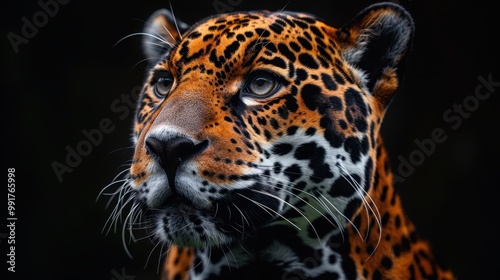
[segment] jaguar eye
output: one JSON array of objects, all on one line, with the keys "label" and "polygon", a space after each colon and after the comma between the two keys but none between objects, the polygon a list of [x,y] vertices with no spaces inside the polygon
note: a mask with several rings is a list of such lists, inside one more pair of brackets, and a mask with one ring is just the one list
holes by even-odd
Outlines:
[{"label": "jaguar eye", "polygon": [[254,97],[263,98],[267,97],[275,93],[278,88],[279,83],[276,78],[276,76],[270,73],[262,71],[260,71],[250,76],[243,93],[250,95]]},{"label": "jaguar eye", "polygon": [[173,78],[171,74],[167,72],[165,72],[161,76],[157,78],[155,83],[154,86],[154,92],[159,98],[163,98],[167,95],[168,95],[172,87],[173,83]]}]

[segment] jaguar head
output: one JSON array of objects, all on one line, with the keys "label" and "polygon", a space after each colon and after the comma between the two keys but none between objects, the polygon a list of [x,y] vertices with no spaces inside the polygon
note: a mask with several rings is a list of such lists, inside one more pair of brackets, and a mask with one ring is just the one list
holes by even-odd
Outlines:
[{"label": "jaguar head", "polygon": [[378,130],[386,108],[398,85],[403,60],[410,46],[413,29],[411,18],[394,4],[379,4],[364,10],[345,26],[337,28],[312,15],[303,13],[258,11],[216,15],[202,20],[191,26],[176,18],[168,10],[158,10],[146,23],[143,50],[151,63],[137,107],[134,129],[135,152],[130,170],[129,188],[134,197],[134,211],[139,211],[156,237],[164,243],[193,247],[216,246],[236,242],[271,224],[280,223],[299,229],[319,218],[332,222],[332,230],[340,230],[348,221],[350,212],[361,204],[373,181]]}]

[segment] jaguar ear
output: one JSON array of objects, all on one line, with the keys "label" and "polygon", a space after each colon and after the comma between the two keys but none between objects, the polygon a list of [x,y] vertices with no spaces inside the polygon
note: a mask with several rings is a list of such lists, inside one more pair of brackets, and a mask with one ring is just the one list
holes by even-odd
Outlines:
[{"label": "jaguar ear", "polygon": [[158,59],[168,51],[176,42],[180,41],[182,34],[188,30],[190,26],[174,16],[169,10],[161,9],[154,12],[147,21],[144,28],[143,51],[146,57],[152,59]]},{"label": "jaguar ear", "polygon": [[405,59],[411,47],[414,30],[413,20],[409,13],[399,5],[390,2],[373,4],[362,11],[347,25],[339,29],[338,33],[344,57],[348,63],[358,70],[361,70],[362,82],[368,91],[369,91],[378,99],[382,106],[387,106],[401,79]]}]

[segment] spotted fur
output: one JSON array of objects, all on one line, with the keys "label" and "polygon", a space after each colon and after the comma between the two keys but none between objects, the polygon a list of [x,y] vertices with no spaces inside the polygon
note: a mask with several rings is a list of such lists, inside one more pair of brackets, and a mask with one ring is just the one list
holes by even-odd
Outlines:
[{"label": "spotted fur", "polygon": [[142,224],[156,240],[168,248],[162,279],[453,279],[452,273],[439,266],[428,243],[419,237],[412,223],[404,213],[400,198],[393,187],[393,176],[379,131],[385,111],[401,79],[405,59],[411,47],[414,28],[411,16],[398,4],[380,3],[368,7],[343,27],[337,28],[314,16],[306,13],[257,11],[215,15],[190,26],[175,17],[168,10],[160,10],[151,16],[145,27],[144,51],[151,63],[138,104],[133,134],[135,151],[124,191],[133,203],[128,221],[135,223],[142,216]]}]

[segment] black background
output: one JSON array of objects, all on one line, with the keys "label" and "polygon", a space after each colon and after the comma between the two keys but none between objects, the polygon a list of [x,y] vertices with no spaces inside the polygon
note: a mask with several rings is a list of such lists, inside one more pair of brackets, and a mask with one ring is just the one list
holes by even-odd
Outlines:
[{"label": "black background", "polygon": [[[129,258],[123,248],[120,229],[107,235],[102,230],[112,208],[105,209],[107,198],[96,199],[101,189],[111,182],[118,173],[125,169],[132,152],[130,142],[132,113],[127,113],[120,96],[132,96],[142,82],[144,69],[147,65],[140,49],[140,35],[119,41],[127,35],[142,31],[143,23],[154,10],[170,6],[168,1],[73,1],[60,6],[16,52],[8,38],[8,33],[22,35],[23,16],[32,21],[35,14],[42,10],[36,1],[3,2],[2,7],[2,121],[3,173],[7,182],[7,168],[15,167],[16,183],[16,273],[7,272],[7,264],[3,260],[0,267],[12,280],[35,275],[37,279],[159,279],[156,275],[160,250],[145,240],[129,244],[134,259]],[[482,101],[475,97],[477,87],[481,85],[479,77],[500,82],[498,70],[498,14],[492,5],[474,1],[429,1],[400,1],[414,17],[416,28],[414,49],[409,59],[405,79],[387,114],[383,131],[394,169],[402,168],[402,162],[420,153],[415,140],[429,139],[436,128],[446,135],[444,143],[435,143],[435,150],[422,158],[413,157],[413,170],[406,172],[404,182],[397,184],[408,212],[423,236],[431,240],[440,258],[455,271],[458,279],[494,279],[500,258],[496,225],[499,221],[498,121],[500,85],[479,91],[490,95]],[[279,10],[286,5],[286,9],[314,13],[337,25],[345,23],[371,1],[269,1],[263,4],[245,0],[220,0],[234,5],[233,10],[258,9]],[[87,139],[82,130],[95,131],[106,118],[112,126],[71,171],[58,180],[52,166],[55,161],[66,165],[67,147],[75,149]],[[215,1],[170,0],[176,15],[188,23],[221,11],[214,6]],[[6,227],[0,228],[1,261],[8,253]],[[444,113],[466,104],[466,116],[450,113],[454,121],[444,118]],[[7,213],[7,190],[5,181],[1,197],[2,213]]]}]

